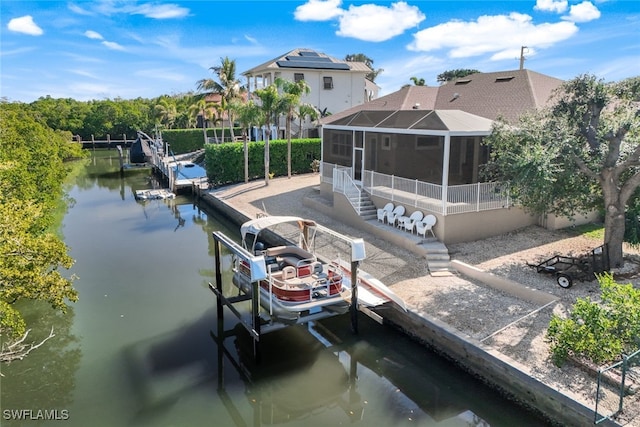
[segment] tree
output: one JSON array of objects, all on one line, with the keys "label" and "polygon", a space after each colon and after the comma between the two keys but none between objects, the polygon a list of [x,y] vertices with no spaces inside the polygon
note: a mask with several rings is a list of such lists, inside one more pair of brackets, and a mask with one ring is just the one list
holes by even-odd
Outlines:
[{"label": "tree", "polygon": [[537,214],[552,213],[567,216],[600,208],[604,213],[605,236],[611,267],[620,267],[623,263],[622,245],[625,233],[625,210],[631,198],[640,185],[640,76],[608,85],[594,76],[583,75],[565,83],[557,90],[552,105],[548,108],[524,116],[515,127],[499,121],[486,141],[491,149],[491,159],[487,167],[488,176],[508,183],[511,193],[526,209]]},{"label": "tree", "polygon": [[295,109],[299,106],[302,95],[309,94],[311,89],[303,79],[296,82],[285,80],[280,78],[276,78],[275,83],[277,87],[282,89],[283,93],[281,97],[281,106],[286,114],[287,153],[287,164],[288,178],[291,178],[291,124],[295,117]]},{"label": "tree", "polygon": [[263,117],[262,119],[263,111],[252,101],[247,102],[247,103],[240,105],[237,111],[238,119],[242,128],[243,145],[244,155],[245,183],[249,182],[248,171],[248,146],[247,141],[248,131],[253,125],[263,123]]},{"label": "tree", "polygon": [[455,69],[453,70],[448,70],[442,73],[437,76],[437,81],[441,83],[445,83],[456,79],[465,77],[472,74],[480,73],[480,71],[473,69]]},{"label": "tree", "polygon": [[425,80],[424,78],[410,77],[410,79],[414,84],[416,86],[425,86]]},{"label": "tree", "polygon": [[[243,91],[239,81],[236,77],[236,64],[235,60],[231,60],[227,57],[221,59],[221,65],[216,67],[210,67],[210,69],[217,74],[219,82],[212,79],[202,79],[197,82],[198,91],[203,91],[205,95],[216,94],[221,95],[221,102],[230,122],[231,130],[233,126],[231,118],[231,112],[229,108],[233,100],[238,99]],[[224,121],[222,128],[224,142]]]},{"label": "tree", "polygon": [[198,99],[195,103],[190,106],[190,112],[191,112],[190,116],[196,118],[199,114],[202,118],[202,123],[204,142],[205,146],[208,143],[206,127],[206,111],[208,107],[208,103],[204,97]]},{"label": "tree", "polygon": [[168,129],[172,128],[176,118],[177,114],[177,109],[175,103],[171,99],[167,97],[162,97],[154,107],[154,116],[156,120],[156,124],[165,125]]},{"label": "tree", "polygon": [[263,120],[262,124],[265,128],[265,151],[264,155],[265,173],[265,185],[269,185],[269,144],[271,124],[275,122],[275,118],[279,113],[282,105],[280,96],[277,88],[273,83],[265,88],[256,90],[254,94],[260,99],[261,103],[260,107],[263,113]]},{"label": "tree", "polygon": [[637,349],[640,339],[640,289],[634,288],[632,284],[621,285],[615,282],[611,274],[605,274],[598,278],[601,289],[601,302],[592,301],[589,297],[578,299],[572,308],[568,318],[564,319],[554,314],[551,319],[547,332],[546,338],[550,345],[550,349],[555,364],[559,366],[571,356],[586,358],[597,364],[611,363],[619,359],[623,353],[629,354]]},{"label": "tree", "polygon": [[82,156],[79,145],[71,143],[71,133],[54,131],[34,117],[30,108],[22,104],[1,102],[0,107],[0,335],[6,338],[0,351],[0,361],[23,356],[38,345],[23,344],[26,338],[25,323],[14,303],[23,300],[43,300],[62,312],[66,312],[66,301],[77,301],[77,293],[72,286],[73,278],[66,278],[60,273],[60,269],[69,269],[73,263],[63,242],[51,230],[54,224],[54,210],[62,197],[62,183],[66,174],[64,160],[71,157]]},{"label": "tree", "polygon": [[357,54],[350,54],[345,56],[345,61],[350,62],[362,62],[366,64],[372,71],[366,75],[366,78],[372,82],[375,82],[375,80],[380,73],[384,71],[382,68],[375,70],[373,67],[374,60],[370,58],[364,54],[359,53]]},{"label": "tree", "polygon": [[317,108],[312,105],[308,103],[300,103],[295,114],[299,120],[299,126],[300,132],[299,137],[302,138],[304,137],[302,130],[303,128],[303,122],[307,117],[314,122],[318,120],[320,113]]}]

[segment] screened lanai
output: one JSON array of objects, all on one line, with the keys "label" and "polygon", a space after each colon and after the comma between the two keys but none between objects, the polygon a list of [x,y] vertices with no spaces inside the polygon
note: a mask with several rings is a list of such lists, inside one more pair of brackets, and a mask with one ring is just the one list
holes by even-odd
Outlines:
[{"label": "screened lanai", "polygon": [[426,110],[415,109],[390,111],[362,111],[325,123],[322,132],[322,164],[351,168],[353,181],[360,182],[367,171],[445,186],[478,183],[480,178],[479,173],[480,166],[488,161],[488,150],[482,143],[483,137],[490,134],[492,124],[491,120],[458,110]]}]

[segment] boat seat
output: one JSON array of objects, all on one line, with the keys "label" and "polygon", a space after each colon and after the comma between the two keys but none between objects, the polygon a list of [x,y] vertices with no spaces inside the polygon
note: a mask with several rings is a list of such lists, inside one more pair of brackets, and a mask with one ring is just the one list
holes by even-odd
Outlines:
[{"label": "boat seat", "polygon": [[296,278],[296,268],[292,266],[288,265],[289,266],[285,266],[282,270],[282,279],[285,280],[289,280],[295,278]]}]

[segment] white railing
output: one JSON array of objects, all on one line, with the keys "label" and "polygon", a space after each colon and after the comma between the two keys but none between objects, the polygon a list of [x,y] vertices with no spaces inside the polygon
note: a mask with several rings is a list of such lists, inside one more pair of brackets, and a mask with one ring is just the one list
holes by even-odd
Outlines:
[{"label": "white railing", "polygon": [[[440,185],[365,170],[363,175],[362,188],[372,195],[405,205],[431,212],[446,215],[507,208],[512,204],[510,197],[502,188],[501,183],[489,182],[450,186],[444,187]],[[334,191],[341,191],[336,189],[334,170],[339,169],[344,171],[351,176],[351,169],[327,163],[322,163],[322,182],[333,183]],[[326,180],[327,171],[331,171],[331,180]],[[338,189],[346,184],[339,183]]]},{"label": "white railing", "polygon": [[351,178],[351,168],[339,166],[332,168],[333,174],[333,191],[345,195],[350,202],[357,214],[360,215],[361,211],[361,190]]}]

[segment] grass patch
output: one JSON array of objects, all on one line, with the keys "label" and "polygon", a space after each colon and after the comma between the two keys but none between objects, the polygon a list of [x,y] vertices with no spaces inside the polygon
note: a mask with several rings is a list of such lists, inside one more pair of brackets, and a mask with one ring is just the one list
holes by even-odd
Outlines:
[{"label": "grass patch", "polygon": [[570,228],[572,234],[580,235],[596,240],[604,241],[604,225],[600,223],[590,223],[586,224],[580,225]]}]

